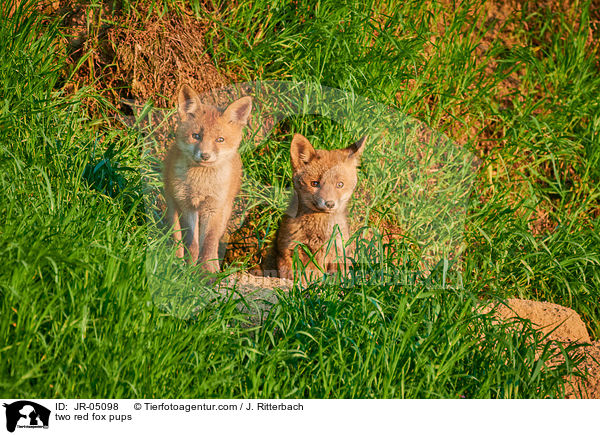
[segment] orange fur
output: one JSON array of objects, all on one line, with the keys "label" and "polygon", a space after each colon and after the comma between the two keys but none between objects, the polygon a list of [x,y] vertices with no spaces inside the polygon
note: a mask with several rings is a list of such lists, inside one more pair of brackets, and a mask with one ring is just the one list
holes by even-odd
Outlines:
[{"label": "orange fur", "polygon": [[366,137],[345,149],[331,150],[315,150],[304,136],[297,134],[293,137],[290,151],[293,173],[294,195],[278,231],[276,246],[276,254],[279,277],[291,279],[293,275],[293,253],[298,244],[305,244],[314,257],[316,264],[310,261],[310,257],[301,249],[298,250],[300,259],[308,272],[318,274],[318,266],[327,273],[334,272],[340,268],[339,259],[349,255],[351,250],[346,252],[343,244],[349,240],[349,230],[347,220],[347,206],[357,183],[357,170]]},{"label": "orange fur", "polygon": [[219,271],[218,248],[219,242],[225,231],[232,210],[233,202],[241,186],[242,165],[238,150],[242,138],[243,128],[247,123],[252,107],[251,97],[243,97],[233,103],[223,112],[213,106],[202,104],[196,92],[185,84],[179,92],[179,108],[180,121],[176,134],[176,142],[169,150],[165,159],[163,177],[169,224],[173,226],[175,242],[180,242],[183,234],[184,243],[178,247],[177,254],[180,258],[184,256],[184,247],[189,251],[189,262],[194,263],[199,260],[208,271]]}]

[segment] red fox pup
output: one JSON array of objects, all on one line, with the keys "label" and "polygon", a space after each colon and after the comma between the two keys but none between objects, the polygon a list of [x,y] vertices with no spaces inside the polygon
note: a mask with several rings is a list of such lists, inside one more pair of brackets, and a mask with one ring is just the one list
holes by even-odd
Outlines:
[{"label": "red fox pup", "polygon": [[[297,134],[292,139],[290,152],[293,175],[294,194],[278,231],[276,243],[276,255],[279,278],[293,278],[293,250],[299,243],[306,245],[312,254],[315,263],[328,273],[334,272],[340,268],[338,261],[344,258],[344,244],[349,238],[349,230],[347,220],[347,206],[357,183],[357,169],[366,139],[366,136],[347,148],[335,150],[316,150],[304,136]],[[317,271],[318,267],[312,263],[309,256],[300,248],[298,254],[307,271]]]},{"label": "red fox pup", "polygon": [[193,264],[199,260],[208,271],[215,272],[219,271],[219,257],[218,252],[219,242],[224,233],[231,214],[234,199],[241,187],[242,163],[238,150],[242,137],[243,128],[247,124],[252,107],[251,97],[241,97],[223,111],[215,107],[201,103],[197,93],[190,87],[185,85],[179,90],[178,101],[178,112],[181,119],[176,132],[176,142],[168,151],[164,165],[164,188],[167,205],[167,218],[174,231],[174,238],[177,244],[181,241],[183,229],[183,244],[177,250],[177,257],[184,257],[184,245],[189,254],[189,261]]}]

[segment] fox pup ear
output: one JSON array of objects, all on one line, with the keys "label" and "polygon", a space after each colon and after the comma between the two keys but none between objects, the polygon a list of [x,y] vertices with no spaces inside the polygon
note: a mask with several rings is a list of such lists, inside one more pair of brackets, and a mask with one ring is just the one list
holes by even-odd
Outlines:
[{"label": "fox pup ear", "polygon": [[364,145],[368,137],[369,136],[364,136],[356,142],[345,149],[348,153],[348,159],[354,159],[358,164],[358,161],[364,150]]},{"label": "fox pup ear", "polygon": [[300,168],[304,165],[310,162],[317,154],[314,148],[310,143],[307,138],[300,134],[295,134],[292,139],[290,151],[292,167],[295,171]]},{"label": "fox pup ear", "polygon": [[248,95],[237,100],[230,104],[224,112],[223,117],[230,122],[237,123],[237,124],[246,125],[248,121],[252,108],[252,98]]},{"label": "fox pup ear", "polygon": [[188,115],[192,114],[200,107],[201,103],[198,95],[195,90],[185,83],[179,90],[178,99],[178,111],[180,116],[185,119]]}]

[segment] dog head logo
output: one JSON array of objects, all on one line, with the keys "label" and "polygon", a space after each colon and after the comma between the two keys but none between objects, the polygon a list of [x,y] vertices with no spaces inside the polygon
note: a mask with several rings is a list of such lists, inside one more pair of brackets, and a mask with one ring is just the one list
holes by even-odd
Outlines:
[{"label": "dog head logo", "polygon": [[16,427],[23,428],[47,428],[49,424],[50,410],[34,402],[24,400],[2,405],[6,408],[6,425],[8,432],[14,432]]}]

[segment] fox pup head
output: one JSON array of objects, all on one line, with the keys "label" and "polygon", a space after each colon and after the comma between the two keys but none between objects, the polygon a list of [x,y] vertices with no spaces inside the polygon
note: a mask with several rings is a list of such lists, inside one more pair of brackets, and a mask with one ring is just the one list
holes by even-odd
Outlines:
[{"label": "fox pup head", "polygon": [[315,150],[308,140],[300,134],[294,134],[291,145],[291,158],[294,186],[300,207],[306,207],[314,212],[333,213],[345,210],[348,202],[357,184],[357,169],[367,136],[346,148],[335,150]]},{"label": "fox pup head", "polygon": [[178,147],[193,165],[206,166],[212,166],[230,158],[237,152],[242,136],[243,127],[247,124],[252,107],[252,99],[248,95],[233,102],[223,111],[213,106],[201,103],[197,93],[187,85],[183,85],[179,92],[178,98],[179,102],[178,109],[181,121],[177,129],[176,142]]}]

